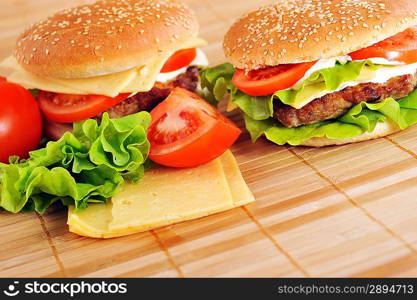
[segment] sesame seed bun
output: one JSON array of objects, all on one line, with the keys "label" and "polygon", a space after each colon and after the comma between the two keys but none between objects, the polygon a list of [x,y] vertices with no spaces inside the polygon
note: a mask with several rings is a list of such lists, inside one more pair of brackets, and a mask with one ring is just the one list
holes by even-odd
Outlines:
[{"label": "sesame seed bun", "polygon": [[184,42],[197,37],[199,28],[197,20],[190,8],[183,3],[174,0],[102,0],[90,5],[85,5],[62,11],[50,17],[35,24],[19,37],[15,50],[14,55],[23,68],[30,72],[40,76],[60,78],[81,78],[98,76],[122,71],[154,61],[167,52],[180,49]]},{"label": "sesame seed bun", "polygon": [[401,131],[397,124],[396,124],[388,120],[377,124],[373,132],[367,132],[359,136],[353,138],[334,140],[336,139],[329,139],[325,137],[315,138],[310,139],[302,143],[300,146],[319,147],[329,146],[342,145],[361,142],[375,139],[387,136],[395,133]]},{"label": "sesame seed bun", "polygon": [[269,66],[313,61],[347,54],[372,45],[417,24],[417,0],[282,0],[275,4],[263,7],[244,16],[233,25],[225,36],[224,45],[225,54],[228,59],[235,67],[248,70]]}]

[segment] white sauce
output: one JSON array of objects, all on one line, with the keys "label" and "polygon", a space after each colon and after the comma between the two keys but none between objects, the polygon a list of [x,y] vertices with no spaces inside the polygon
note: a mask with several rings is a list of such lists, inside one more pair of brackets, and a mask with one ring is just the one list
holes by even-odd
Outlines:
[{"label": "white sauce", "polygon": [[[300,85],[314,73],[317,71],[324,69],[331,68],[335,67],[336,63],[339,62],[346,63],[352,60],[350,56],[338,56],[340,57],[336,57],[328,59],[322,59],[318,61],[315,65],[307,71],[303,78],[300,79],[294,86],[294,88],[296,88]],[[384,65],[405,65],[405,63],[393,61],[390,61],[383,58],[369,58],[368,60],[375,64]],[[391,76],[394,77],[399,75],[394,75],[396,76]],[[360,61],[364,61],[362,60],[357,60]]]},{"label": "white sauce", "polygon": [[336,67],[335,66],[338,61],[345,63],[352,60],[349,56],[338,56],[340,57],[336,57],[327,59],[322,59],[317,61],[306,73],[292,88],[296,88],[298,87],[307,79],[314,73],[320,70]]},{"label": "white sauce", "polygon": [[[167,82],[171,80],[176,78],[180,74],[185,72],[188,66],[172,72],[166,73],[160,73],[157,78],[158,83],[159,82]],[[207,57],[204,52],[200,49],[197,49],[197,53],[196,57],[190,64],[190,65],[203,66],[208,66],[209,63]]]},{"label": "white sauce", "polygon": [[[371,60],[374,64],[387,65],[405,65],[405,63],[396,61],[391,61],[384,58],[372,58],[368,59],[365,60]],[[360,60],[359,60],[357,61],[362,61]]]}]

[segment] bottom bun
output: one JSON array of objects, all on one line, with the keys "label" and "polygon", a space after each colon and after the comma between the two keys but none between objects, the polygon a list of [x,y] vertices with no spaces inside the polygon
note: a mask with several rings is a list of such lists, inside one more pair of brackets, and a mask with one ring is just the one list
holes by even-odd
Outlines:
[{"label": "bottom bun", "polygon": [[325,137],[313,138],[303,142],[300,146],[316,147],[320,147],[338,145],[342,145],[376,139],[382,137],[395,133],[401,130],[397,124],[391,121],[387,120],[387,121],[381,123],[377,123],[377,124],[373,132],[367,132],[361,135],[352,138],[342,139],[330,139]]}]

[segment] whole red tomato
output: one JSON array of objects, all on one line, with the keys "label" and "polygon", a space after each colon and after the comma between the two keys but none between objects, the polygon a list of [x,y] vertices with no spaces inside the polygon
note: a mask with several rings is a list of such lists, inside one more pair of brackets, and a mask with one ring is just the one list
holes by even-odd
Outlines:
[{"label": "whole red tomato", "polygon": [[27,158],[29,151],[35,150],[39,145],[42,132],[42,117],[37,102],[29,91],[18,85],[6,82],[0,82],[0,162],[8,163],[9,156],[17,155],[21,158]]}]

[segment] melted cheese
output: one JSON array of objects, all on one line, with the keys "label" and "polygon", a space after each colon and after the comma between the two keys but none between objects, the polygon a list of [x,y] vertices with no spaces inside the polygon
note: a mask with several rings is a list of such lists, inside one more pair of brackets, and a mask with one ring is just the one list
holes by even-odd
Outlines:
[{"label": "melted cheese", "polygon": [[[0,75],[6,77],[8,81],[16,83],[28,88],[34,88],[42,90],[60,93],[77,94],[96,94],[114,97],[121,93],[128,93],[149,91],[153,86],[163,66],[169,57],[179,49],[176,49],[155,61],[144,66],[140,66],[121,72],[107,75],[88,78],[76,79],[72,79],[50,78],[37,76],[26,71],[17,62],[13,56],[9,57],[0,64]],[[183,48],[190,48],[199,47],[205,44],[203,40],[195,38],[187,42],[182,45]]]},{"label": "melted cheese", "polygon": [[202,166],[190,169],[176,169],[160,168],[148,171],[143,179],[136,185],[126,184],[120,193],[106,204],[91,204],[88,209],[78,212],[74,212],[73,208],[69,208],[68,221],[70,231],[80,235],[98,238],[108,238],[126,235],[205,216],[250,203],[255,199],[244,181],[233,155],[228,151],[222,157]]}]

